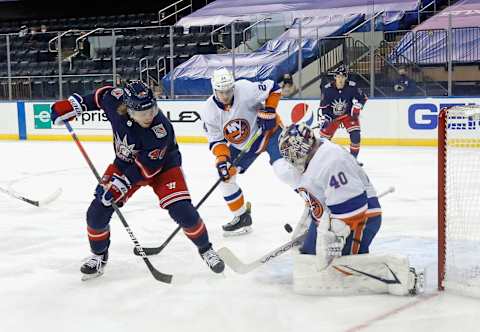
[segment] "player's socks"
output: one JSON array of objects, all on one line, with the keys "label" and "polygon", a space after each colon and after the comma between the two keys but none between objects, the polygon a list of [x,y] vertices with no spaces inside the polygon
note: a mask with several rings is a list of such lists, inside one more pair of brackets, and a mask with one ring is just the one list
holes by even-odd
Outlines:
[{"label": "player's socks", "polygon": [[251,216],[251,204],[247,201],[246,207],[246,211],[242,215],[234,217],[232,221],[222,226],[224,232],[224,236],[232,236],[246,234],[251,232],[252,219]]},{"label": "player's socks", "polygon": [[211,244],[210,246],[203,250],[199,250],[200,255],[201,257],[212,271],[216,273],[221,273],[224,271],[225,265],[223,261],[218,254],[212,247]]},{"label": "player's socks", "polygon": [[103,274],[104,268],[107,263],[108,259],[108,250],[102,254],[94,254],[87,259],[80,269],[81,273],[83,274],[82,279],[83,281],[98,277]]}]

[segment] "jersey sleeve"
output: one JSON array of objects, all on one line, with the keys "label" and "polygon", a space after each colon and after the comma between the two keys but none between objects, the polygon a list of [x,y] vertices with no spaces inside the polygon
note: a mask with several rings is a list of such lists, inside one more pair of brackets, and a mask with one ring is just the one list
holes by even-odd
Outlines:
[{"label": "jersey sleeve", "polygon": [[203,123],[203,127],[206,134],[209,145],[209,149],[217,156],[227,154],[228,147],[226,150],[227,141],[224,136],[224,134],[221,126],[220,119],[216,119],[214,115],[216,110],[211,106],[212,101],[208,100],[205,105],[204,112],[201,116]]},{"label": "jersey sleeve", "polygon": [[257,104],[265,103],[265,108],[277,109],[276,108],[281,97],[281,88],[277,83],[272,80],[264,80],[266,81],[255,82],[254,85],[257,89],[256,94],[256,100]]},{"label": "jersey sleeve", "polygon": [[94,110],[98,110],[102,109],[107,113],[112,110],[116,110],[119,104],[123,103],[123,90],[119,88],[115,88],[111,86],[106,86],[100,88],[96,90],[91,94],[81,96],[82,100],[82,103],[85,107],[87,111]]},{"label": "jersey sleeve", "polygon": [[356,86],[353,87],[353,88],[355,92],[354,97],[357,101],[359,103],[363,105],[366,103],[367,99],[366,95]]}]

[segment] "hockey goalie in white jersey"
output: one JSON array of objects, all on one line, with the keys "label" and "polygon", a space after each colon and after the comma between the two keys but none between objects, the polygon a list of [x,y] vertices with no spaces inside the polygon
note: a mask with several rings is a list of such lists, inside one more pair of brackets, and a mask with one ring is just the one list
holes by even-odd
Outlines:
[{"label": "hockey goalie in white jersey", "polygon": [[376,191],[364,171],[345,149],[323,138],[316,138],[308,126],[301,124],[293,124],[283,130],[279,142],[279,148],[283,157],[298,170],[298,191],[310,207],[309,216],[302,225],[297,225],[294,236],[307,230],[307,236],[298,253],[294,255],[294,290],[299,293],[306,294],[333,295],[347,295],[377,293],[388,293],[396,295],[416,294],[423,286],[423,275],[416,273],[414,268],[409,267],[408,257],[393,255],[369,255],[369,247],[381,224],[381,209]]},{"label": "hockey goalie in white jersey", "polygon": [[[259,82],[253,82],[246,80],[235,81],[231,72],[223,67],[214,71],[211,80],[213,95],[207,100],[201,116],[211,150],[216,158],[216,166],[222,181],[220,186],[225,200],[234,217],[232,221],[222,226],[226,236],[231,235],[248,233],[251,229],[250,204],[245,204],[244,197],[241,189],[236,182],[236,172],[244,173],[261,152],[267,152],[276,175],[282,179],[291,179],[288,173],[295,170],[281,157],[278,147],[278,139],[282,130],[280,119],[275,111],[281,96],[281,89],[274,81],[270,80]],[[244,147],[260,128],[261,134],[255,141],[246,154],[232,165]]]}]

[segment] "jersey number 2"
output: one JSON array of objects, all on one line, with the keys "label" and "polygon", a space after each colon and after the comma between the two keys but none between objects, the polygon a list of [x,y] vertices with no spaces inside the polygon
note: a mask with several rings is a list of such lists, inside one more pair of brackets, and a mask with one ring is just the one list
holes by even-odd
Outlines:
[{"label": "jersey number 2", "polygon": [[[331,177],[330,182],[330,186],[336,188],[334,189],[341,187],[339,186],[344,185],[348,183],[348,181],[344,173],[343,172],[339,172],[337,176],[333,175]],[[338,177],[338,181],[337,179]]]}]

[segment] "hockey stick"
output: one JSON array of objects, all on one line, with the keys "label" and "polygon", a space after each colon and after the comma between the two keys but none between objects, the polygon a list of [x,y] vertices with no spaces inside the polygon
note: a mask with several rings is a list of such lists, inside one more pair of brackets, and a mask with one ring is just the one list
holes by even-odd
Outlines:
[{"label": "hockey stick", "polygon": [[42,200],[35,200],[25,197],[10,189],[5,189],[1,187],[0,186],[0,191],[12,197],[23,201],[30,204],[38,207],[42,207],[50,203],[59,197],[62,192],[62,188],[59,188],[54,192]]},{"label": "hockey stick", "polygon": [[[229,249],[225,247],[219,248],[218,253],[227,265],[234,271],[240,274],[245,274],[267,263],[273,259],[279,256],[293,248],[301,245],[306,236],[307,232],[305,232],[290,241],[275,249],[269,252],[258,259],[250,263],[245,264]],[[376,197],[380,198],[390,193],[394,192],[395,188],[393,187],[394,186],[390,187],[379,195]]]},{"label": "hockey stick", "polygon": [[[172,283],[173,275],[163,273],[157,270],[151,263],[147,257],[142,247],[133,233],[123,215],[116,204],[112,202],[112,206],[130,237],[133,242],[135,247],[142,257],[149,270],[155,279],[162,282],[167,283]],[[76,134],[71,126],[68,121],[64,121],[65,124],[71,136],[75,142],[80,151],[96,178],[99,184],[101,183],[101,178],[95,167],[88,156]]]},{"label": "hockey stick", "polygon": [[[157,247],[148,247],[142,248],[147,256],[159,254],[168,244],[179,231],[182,227],[178,226],[177,227],[172,234],[165,240],[163,244]],[[261,134],[261,130],[259,128],[257,131],[250,139],[245,145],[244,147],[234,160],[231,165],[235,165],[250,149],[252,145]],[[203,197],[195,207],[195,209],[199,209],[203,203],[217,187],[221,182],[221,178],[219,178],[206,194]],[[134,251],[133,249],[135,255],[141,255],[134,247]]]}]

